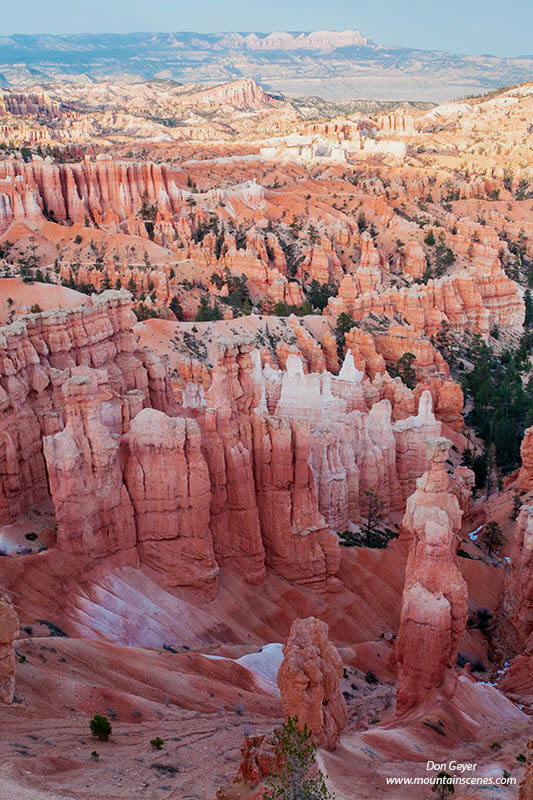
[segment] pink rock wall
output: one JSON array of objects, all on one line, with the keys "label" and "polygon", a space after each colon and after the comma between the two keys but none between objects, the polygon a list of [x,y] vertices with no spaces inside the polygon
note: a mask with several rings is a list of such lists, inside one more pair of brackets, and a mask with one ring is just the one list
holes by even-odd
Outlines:
[{"label": "pink rock wall", "polygon": [[[152,353],[136,349],[129,295],[125,292],[105,292],[85,308],[32,315],[4,329],[1,411],[6,422],[3,439],[0,507],[5,519],[15,519],[20,510],[48,496],[48,481],[56,509],[59,548],[99,558],[134,548],[140,561],[158,571],[169,586],[192,586],[210,598],[216,591],[219,565],[235,570],[252,583],[262,582],[267,566],[287,580],[307,584],[319,590],[336,590],[340,555],[336,532],[359,520],[366,489],[374,489],[388,500],[388,510],[402,510],[416,480],[429,465],[424,449],[426,439],[441,433],[432,411],[432,392],[422,392],[416,414],[417,395],[384,374],[370,381],[362,376],[349,352],[337,377],[325,371],[305,373],[300,357],[290,350],[284,354],[286,370],[275,369],[255,348],[254,338],[219,340],[215,366],[183,372],[184,385],[177,404],[163,363]],[[303,332],[300,336],[311,364],[316,355]],[[324,370],[323,353],[316,364]]]}]

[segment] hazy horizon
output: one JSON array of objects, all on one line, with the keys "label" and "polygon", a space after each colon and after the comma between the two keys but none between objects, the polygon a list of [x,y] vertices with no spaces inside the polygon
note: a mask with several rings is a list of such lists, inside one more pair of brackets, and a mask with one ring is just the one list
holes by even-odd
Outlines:
[{"label": "hazy horizon", "polygon": [[533,58],[533,44],[530,52],[523,52],[512,55],[493,52],[477,52],[447,48],[436,48],[407,45],[400,43],[378,41],[359,28],[346,28],[329,26],[300,29],[279,28],[265,29],[246,29],[198,30],[189,29],[161,30],[154,30],[138,29],[126,31],[115,31],[109,30],[87,31],[80,30],[48,32],[38,31],[30,33],[17,31],[6,33],[0,32],[0,37],[44,36],[63,37],[90,36],[130,36],[147,34],[162,35],[197,34],[205,36],[212,35],[224,35],[237,34],[245,36],[253,34],[266,36],[273,33],[288,33],[293,35],[306,34],[320,31],[338,33],[349,31],[356,31],[374,44],[383,48],[410,49],[431,52],[437,52],[449,53],[453,55],[466,56],[509,58]]},{"label": "hazy horizon", "polygon": [[45,6],[35,0],[29,0],[22,7],[11,6],[3,12],[2,36],[33,35],[92,35],[151,33],[248,33],[293,32],[358,30],[364,36],[383,46],[441,51],[455,54],[482,55],[516,58],[531,55],[533,51],[530,34],[533,24],[533,4],[528,0],[513,0],[505,5],[493,0],[448,1],[443,9],[436,12],[420,0],[405,2],[383,0],[378,9],[369,7],[367,3],[333,0],[326,6],[317,0],[296,0],[289,6],[280,0],[272,0],[267,7],[251,7],[243,0],[221,3],[217,0],[201,0],[193,5],[162,0],[149,7],[141,0],[95,0],[74,5],[66,0],[52,0]]}]

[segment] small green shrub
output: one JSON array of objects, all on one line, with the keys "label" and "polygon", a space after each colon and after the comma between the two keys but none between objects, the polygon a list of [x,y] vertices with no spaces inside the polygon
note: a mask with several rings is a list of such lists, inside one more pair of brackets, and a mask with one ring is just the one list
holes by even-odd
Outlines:
[{"label": "small green shrub", "polygon": [[149,741],[152,747],[153,748],[159,750],[161,749],[164,743],[164,740],[159,737],[156,737]]},{"label": "small green shrub", "polygon": [[103,715],[97,714],[90,720],[90,728],[92,735],[101,741],[107,741],[112,732],[112,727],[108,719]]}]

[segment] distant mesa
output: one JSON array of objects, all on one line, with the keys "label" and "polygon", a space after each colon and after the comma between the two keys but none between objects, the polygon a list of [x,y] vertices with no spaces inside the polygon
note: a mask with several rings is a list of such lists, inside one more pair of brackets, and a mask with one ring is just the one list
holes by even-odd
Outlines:
[{"label": "distant mesa", "polygon": [[373,42],[365,37],[357,30],[347,30],[342,32],[327,30],[295,33],[287,32],[274,32],[267,34],[250,33],[245,35],[234,33],[225,35],[214,47],[219,48],[259,50],[298,50],[303,49],[308,50],[325,51],[345,47],[364,47],[375,46]]}]

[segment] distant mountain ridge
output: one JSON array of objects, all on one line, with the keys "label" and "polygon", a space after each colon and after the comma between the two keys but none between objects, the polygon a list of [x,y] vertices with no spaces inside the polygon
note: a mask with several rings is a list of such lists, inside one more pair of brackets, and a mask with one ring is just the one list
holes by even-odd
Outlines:
[{"label": "distant mountain ridge", "polygon": [[265,33],[251,32],[201,33],[189,32],[113,34],[17,35],[0,35],[0,84],[4,86],[28,86],[61,80],[118,80],[139,81],[159,79],[190,83],[212,83],[251,78],[268,90],[291,96],[316,96],[331,101],[342,101],[364,98],[379,100],[443,101],[533,79],[533,55],[514,58],[459,55],[443,52],[380,46],[356,30],[337,31],[321,30]]},{"label": "distant mountain ridge", "polygon": [[326,30],[317,31],[273,32],[269,33],[251,32],[234,32],[201,34],[192,32],[115,34],[92,34],[24,35],[0,36],[0,47],[13,47],[17,48],[30,46],[49,50],[66,48],[69,42],[74,46],[85,41],[97,46],[100,41],[104,46],[109,39],[113,39],[115,44],[129,40],[133,43],[142,41],[148,36],[148,42],[158,43],[169,46],[187,46],[193,49],[238,49],[261,50],[328,50],[345,47],[371,47],[376,45],[357,30],[336,31]]},{"label": "distant mountain ridge", "polygon": [[374,46],[370,39],[364,38],[358,30],[349,30],[342,32],[324,30],[306,33],[276,32],[268,34],[259,34],[253,33],[245,35],[239,34],[227,34],[215,47],[220,48],[225,47],[238,49],[242,48],[253,50],[283,50],[287,51],[303,49],[322,51],[345,47],[363,47]]}]

